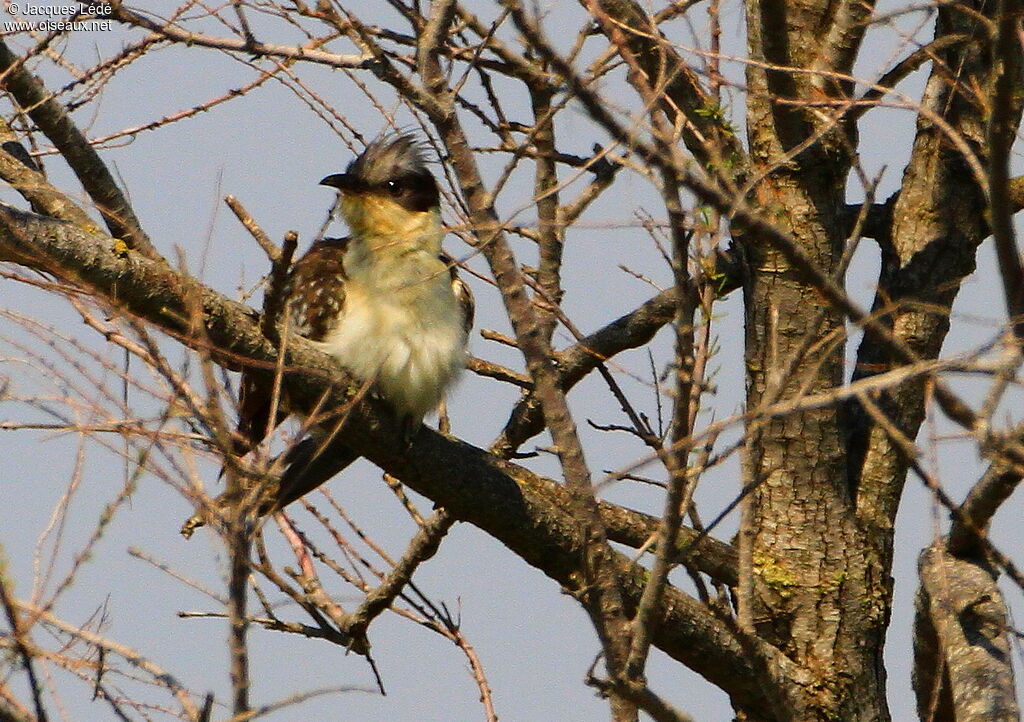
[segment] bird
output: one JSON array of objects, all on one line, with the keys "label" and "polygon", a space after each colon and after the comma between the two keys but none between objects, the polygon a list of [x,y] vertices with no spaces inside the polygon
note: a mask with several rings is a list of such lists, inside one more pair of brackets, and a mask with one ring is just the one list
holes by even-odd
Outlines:
[{"label": "bird", "polygon": [[[318,183],[340,192],[339,214],[349,228],[348,237],[317,240],[289,271],[283,290],[283,308],[290,330],[308,339],[393,408],[408,438],[429,412],[436,409],[466,363],[468,335],[473,323],[474,304],[470,288],[459,278],[455,262],[443,252],[439,186],[428,167],[426,146],[414,133],[398,132],[378,136],[340,173],[326,176]],[[311,428],[311,435],[286,452],[280,484],[259,507],[260,515],[273,514],[328,480],[359,456],[333,442],[330,454],[322,454],[326,437],[333,437],[334,427],[327,423]],[[270,430],[291,414],[283,397],[271,424],[272,384],[266,371],[246,370],[241,377],[236,453],[243,454],[261,443]],[[186,536],[206,522],[199,513],[185,523],[181,532]]]}]

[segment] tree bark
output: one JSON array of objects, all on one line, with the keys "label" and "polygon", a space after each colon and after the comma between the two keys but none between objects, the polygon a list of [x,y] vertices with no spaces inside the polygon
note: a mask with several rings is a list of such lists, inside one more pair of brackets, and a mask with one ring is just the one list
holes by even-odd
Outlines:
[{"label": "tree bark", "polygon": [[[768,419],[756,419],[748,426],[743,481],[750,489],[741,534],[740,620],[810,673],[798,708],[785,711],[792,720],[882,720],[888,718],[881,650],[887,616],[881,581],[886,575],[860,534],[846,480],[843,410],[834,406]],[[755,63],[748,67],[748,135],[756,184],[752,204],[790,236],[819,269],[841,283],[846,232],[844,221],[845,186],[856,144],[855,128],[845,122],[841,110],[816,111],[807,103],[826,96],[842,101],[849,92],[848,84],[835,82],[827,75],[793,69],[848,72],[860,40],[870,3],[789,3],[768,0],[747,2],[748,47]],[[744,287],[748,411],[755,411],[760,405],[834,389],[843,384],[845,335],[842,313],[823,300],[814,287],[779,251],[750,232],[742,236],[748,277]],[[823,46],[819,40],[824,28],[836,43]]]},{"label": "tree bark", "polygon": [[914,645],[914,682],[919,718],[936,722],[1018,722],[1020,711],[1016,701],[1011,656],[1007,610],[998,586],[996,572],[982,559],[960,558],[948,552],[944,543],[939,542],[924,550],[919,559],[920,585],[915,604]]}]

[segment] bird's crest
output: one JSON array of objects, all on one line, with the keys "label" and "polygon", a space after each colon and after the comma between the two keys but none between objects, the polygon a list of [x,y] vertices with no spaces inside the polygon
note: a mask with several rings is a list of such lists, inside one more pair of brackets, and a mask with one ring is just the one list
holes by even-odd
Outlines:
[{"label": "bird's crest", "polygon": [[369,187],[378,186],[393,178],[430,175],[427,167],[426,144],[411,132],[396,132],[385,134],[372,141],[360,155],[348,165],[346,173]]}]

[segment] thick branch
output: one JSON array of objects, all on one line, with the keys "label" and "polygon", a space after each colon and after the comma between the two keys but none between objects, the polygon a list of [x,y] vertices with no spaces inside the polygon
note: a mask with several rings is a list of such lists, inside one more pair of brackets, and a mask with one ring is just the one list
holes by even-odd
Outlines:
[{"label": "thick branch", "polygon": [[1013,96],[1021,88],[1021,67],[1019,27],[1020,17],[1019,2],[998,2],[997,23],[998,31],[994,42],[993,95],[986,136],[989,153],[988,175],[989,187],[989,225],[994,241],[1000,274],[1004,290],[1004,299],[1012,328],[1019,343],[1024,341],[1024,271],[1013,225],[1013,200],[1010,188],[1010,153],[1016,138],[1016,129],[1020,121],[1019,104],[1015,103]]},{"label": "thick branch", "polygon": [[972,488],[959,508],[959,513],[954,518],[950,532],[948,546],[953,554],[963,554],[975,551],[978,547],[978,534],[986,531],[992,518],[1001,506],[1019,486],[1022,476],[1017,467],[1001,459],[995,459],[978,482]]},{"label": "thick branch", "polygon": [[1019,710],[1016,702],[1007,626],[1007,611],[992,570],[975,561],[956,558],[939,545],[924,550],[919,561],[921,583],[916,604],[914,663],[914,683],[920,719],[953,720],[960,722],[1016,722],[1019,718]]},{"label": "thick branch", "polygon": [[159,255],[144,232],[127,199],[122,193],[108,169],[88,140],[79,130],[61,104],[55,100],[38,78],[24,68],[21,58],[16,55],[0,40],[0,86],[11,94],[17,102],[56,147],[71,167],[85,190],[101,212],[111,234],[149,258],[158,258]]},{"label": "thick branch", "polygon": [[[377,401],[360,403],[344,433],[344,443],[460,518],[482,528],[572,593],[585,594],[580,566],[584,542],[577,519],[568,512],[568,490],[476,447],[421,427],[408,448],[397,442],[403,433],[398,422]],[[211,357],[236,369],[241,363],[272,364],[277,353],[261,334],[255,312],[191,281],[187,282],[168,267],[119,248],[116,240],[60,222],[0,205],[0,259],[20,261],[91,289],[97,296],[160,326],[193,348],[212,342]],[[730,694],[739,708],[765,708],[763,681],[748,648],[739,643],[730,629],[697,601],[670,587],[656,623],[655,645],[696,670]],[[327,405],[340,408],[352,394],[345,387],[346,378],[332,360],[295,336],[289,342],[286,379],[290,400],[312,409],[328,392]],[[629,613],[642,593],[646,572],[619,553],[610,556]],[[186,293],[199,290],[204,333],[187,333]],[[785,659],[774,660],[773,669],[780,678],[793,673]],[[613,522],[609,526],[626,530],[635,538],[638,526]]]},{"label": "thick branch", "polygon": [[95,226],[87,213],[69,200],[66,195],[49,184],[43,174],[33,166],[27,164],[20,158],[19,149],[24,153],[24,148],[13,137],[5,123],[0,126],[0,139],[2,146],[0,153],[0,177],[9,184],[29,202],[35,212],[55,218],[69,221],[86,228]]},{"label": "thick branch", "polygon": [[[891,232],[893,198],[883,203],[875,203],[870,207],[861,227],[861,237],[874,239],[884,244],[888,244]],[[1009,180],[1007,184],[1008,208],[1011,213],[1017,213],[1024,210],[1024,176],[1019,176]],[[848,228],[853,229],[861,210],[861,204],[851,204],[846,207],[844,215],[844,223]]]},{"label": "thick branch", "polygon": [[[950,326],[950,312],[963,280],[975,270],[977,247],[991,231],[986,215],[990,209],[984,186],[989,185],[983,169],[991,149],[987,131],[994,101],[994,52],[980,52],[972,43],[933,45],[936,60],[922,96],[913,151],[897,195],[891,201],[884,234],[881,270],[872,311],[876,321],[867,329],[858,351],[854,380],[905,363],[911,358],[936,359]],[[859,517],[888,564],[892,551],[892,528],[898,509],[908,465],[901,455],[892,453],[887,431],[854,405],[847,420],[850,484],[856,491]],[[908,439],[914,439],[925,417],[926,389],[920,380],[891,389],[878,401],[890,424]],[[980,37],[997,7],[997,3],[979,3],[940,7],[936,14],[936,40],[957,36]],[[981,420],[963,404],[954,404],[945,384],[936,384],[936,398],[950,417],[974,430]],[[1005,183],[1003,216],[1022,207],[1024,181],[1018,178]],[[1006,98],[1001,135],[1012,135],[1020,120],[1020,98]],[[1010,63],[1019,68],[1019,58]],[[1021,52],[1014,42],[1014,54]]]}]

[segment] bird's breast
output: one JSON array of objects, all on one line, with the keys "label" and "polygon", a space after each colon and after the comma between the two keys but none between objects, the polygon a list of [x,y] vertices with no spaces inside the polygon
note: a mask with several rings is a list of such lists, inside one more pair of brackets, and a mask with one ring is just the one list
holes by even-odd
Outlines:
[{"label": "bird's breast", "polygon": [[392,265],[378,263],[364,272],[359,269],[350,270],[343,311],[336,326],[322,342],[323,349],[359,378],[374,381],[379,391],[399,413],[421,418],[436,406],[465,363],[466,336],[463,327],[461,310],[453,292],[447,267],[435,257],[419,254]]}]

